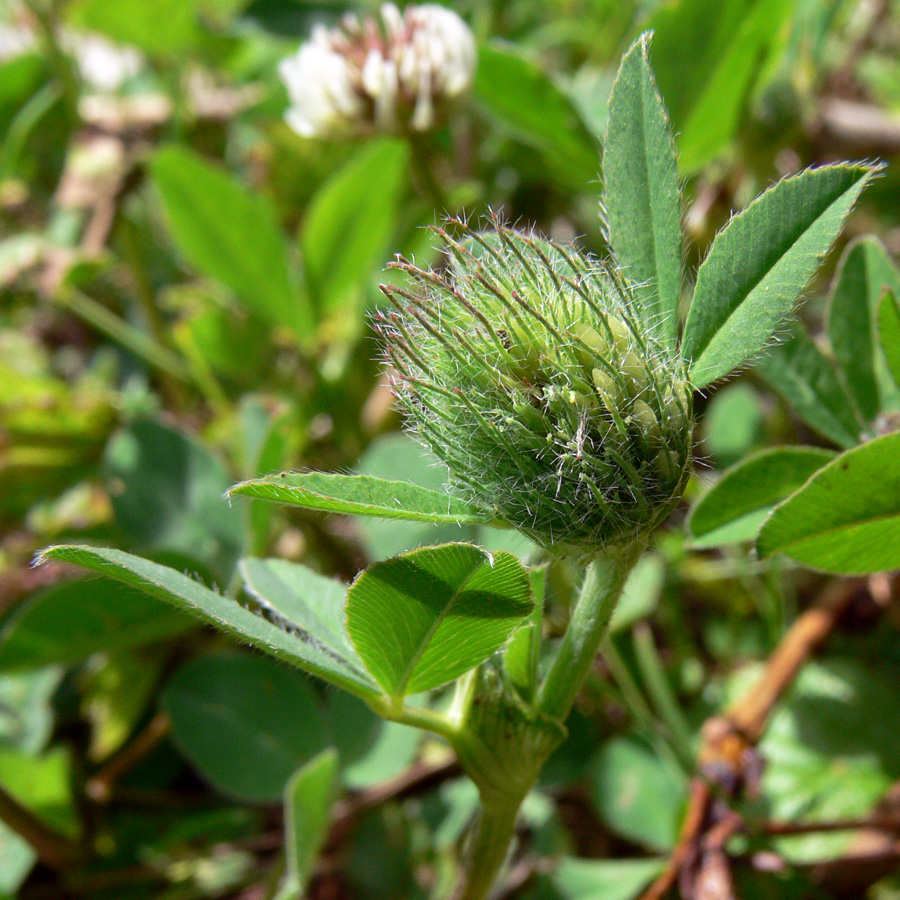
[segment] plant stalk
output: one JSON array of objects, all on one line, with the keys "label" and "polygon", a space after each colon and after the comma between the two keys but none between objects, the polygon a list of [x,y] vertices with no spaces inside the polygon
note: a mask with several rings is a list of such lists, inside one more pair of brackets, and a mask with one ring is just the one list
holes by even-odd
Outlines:
[{"label": "plant stalk", "polygon": [[621,547],[611,548],[590,563],[586,571],[580,594],[557,656],[539,691],[537,705],[540,711],[562,722],[566,720],[581,686],[595,658],[628,573],[644,549],[643,541],[635,541]]},{"label": "plant stalk", "polygon": [[515,833],[515,825],[522,797],[516,795],[508,797],[494,795],[487,799],[482,792],[482,803],[478,821],[469,843],[465,876],[453,895],[453,900],[484,900],[488,897],[506,858]]}]

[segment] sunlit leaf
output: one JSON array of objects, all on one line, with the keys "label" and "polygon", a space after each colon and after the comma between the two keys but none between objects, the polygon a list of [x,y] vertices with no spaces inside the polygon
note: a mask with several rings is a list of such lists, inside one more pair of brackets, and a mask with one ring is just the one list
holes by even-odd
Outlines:
[{"label": "sunlit leaf", "polygon": [[533,607],[527,574],[515,556],[502,552],[492,555],[472,545],[458,543],[417,550],[371,566],[358,577],[348,592],[347,617],[349,633],[368,670],[389,696],[400,697],[443,685],[473,668],[498,649]]},{"label": "sunlit leaf", "polygon": [[763,349],[788,316],[838,234],[855,201],[875,170],[866,166],[834,165],[805,171],[779,182],[737,215],[718,234],[698,273],[697,282],[685,329],[683,351],[690,364],[690,377],[699,389],[724,376]]}]

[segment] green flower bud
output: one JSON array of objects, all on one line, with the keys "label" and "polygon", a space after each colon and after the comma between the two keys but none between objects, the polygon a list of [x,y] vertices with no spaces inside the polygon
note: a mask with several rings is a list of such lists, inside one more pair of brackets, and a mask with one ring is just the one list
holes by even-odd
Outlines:
[{"label": "green flower bud", "polygon": [[386,340],[387,358],[397,374],[396,389],[410,428],[450,467],[452,491],[496,514],[545,547],[561,553],[594,555],[608,545],[634,539],[659,524],[682,495],[690,453],[692,425],[691,394],[681,357],[658,346],[641,320],[628,285],[614,270],[576,250],[499,225],[482,234],[453,219],[461,239],[436,228],[450,258],[447,273],[425,272],[400,258],[394,265],[412,275],[414,288],[382,287],[394,308],[381,313],[376,324]]}]

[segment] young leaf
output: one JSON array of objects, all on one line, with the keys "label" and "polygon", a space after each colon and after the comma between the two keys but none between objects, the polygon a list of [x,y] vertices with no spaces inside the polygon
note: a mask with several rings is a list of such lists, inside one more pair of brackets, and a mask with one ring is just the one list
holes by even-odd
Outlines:
[{"label": "young leaf", "polygon": [[223,793],[249,802],[273,802],[279,798],[292,774],[326,745],[324,720],[312,690],[299,674],[267,658],[243,653],[229,652],[199,657],[180,668],[168,683],[161,700],[171,720],[173,740],[204,777]]},{"label": "young leaf", "polygon": [[358,309],[359,296],[371,277],[373,268],[383,266],[388,243],[395,227],[395,215],[408,165],[408,149],[404,142],[386,139],[370,144],[324,185],[311,201],[301,236],[306,276],[310,293],[319,310],[325,312],[341,308]]},{"label": "young leaf", "polygon": [[337,580],[320,575],[300,564],[278,559],[245,559],[239,564],[247,590],[270,615],[275,624],[283,624],[289,630],[297,629],[313,637],[317,644],[337,658],[343,659],[361,670],[364,668],[347,634],[344,609],[347,591],[346,586]]},{"label": "young leaf", "polygon": [[866,574],[900,568],[900,432],[894,432],[847,451],[818,472],[800,489],[775,508],[763,527],[757,541],[757,549],[762,559],[780,551],[806,566],[842,574]]},{"label": "young leaf", "polygon": [[474,506],[439,492],[408,483],[391,481],[368,476],[310,472],[306,473],[284,473],[241,483],[228,490],[229,496],[240,495],[330,512],[402,519],[423,522],[466,524],[488,523],[494,518]]},{"label": "young leaf", "polygon": [[122,551],[74,545],[59,545],[44,550],[38,560],[57,559],[78,565],[137,588],[186,610],[202,620],[245,641],[260,650],[369,700],[378,697],[380,693],[371,678],[344,659],[337,658],[317,643],[314,636],[285,631],[267,620],[179,572]]},{"label": "young leaf", "polygon": [[667,862],[661,858],[613,859],[589,859],[562,857],[551,875],[551,881],[559,900],[596,900],[601,897],[605,900],[634,900],[647,885],[662,872]]},{"label": "young leaf", "polygon": [[274,209],[265,197],[253,193],[228,174],[206,162],[191,151],[174,146],[158,151],[151,164],[154,182],[160,194],[174,240],[183,254],[197,269],[228,286],[248,308],[254,310],[270,324],[281,324],[293,330],[302,340],[311,334],[312,320],[310,310],[298,291],[287,261],[286,248]]},{"label": "young leaf", "polygon": [[652,322],[667,346],[675,347],[682,273],[681,205],[674,140],[663,103],[656,87],[648,56],[649,35],[640,37],[623,58],[609,101],[609,116],[603,155],[603,209],[610,247],[628,279],[639,286],[637,290],[646,320]]},{"label": "young leaf", "polygon": [[483,45],[478,48],[478,64],[474,89],[475,98],[512,128],[520,139],[542,153],[558,178],[580,189],[597,176],[598,147],[573,103],[536,64],[511,46]]},{"label": "young leaf", "polygon": [[821,261],[839,233],[852,206],[875,170],[868,166],[834,165],[806,171],[780,181],[738,214],[721,230],[700,268],[684,335],[683,354],[691,362],[690,377],[699,389],[719,379],[764,348],[791,311]]},{"label": "young leaf", "polygon": [[501,551],[493,556],[475,546],[456,543],[414,551],[371,566],[358,577],[348,591],[347,620],[349,633],[368,670],[389,696],[396,699],[440,686],[466,673],[498,649],[534,606],[527,574],[515,556]]},{"label": "young leaf", "polygon": [[876,417],[886,399],[896,396],[896,390],[885,370],[885,363],[878,349],[876,326],[879,301],[887,289],[900,295],[900,278],[881,242],[872,237],[859,240],[850,245],[842,258],[830,302],[828,332],[836,361],[863,417],[870,422]]},{"label": "young leaf", "polygon": [[900,388],[900,305],[895,294],[889,291],[882,299],[879,305],[878,320],[879,344],[889,371],[896,385]]},{"label": "young leaf", "polygon": [[813,474],[834,459],[836,454],[824,449],[799,446],[769,448],[750,457],[728,470],[717,483],[708,490],[692,510],[687,526],[694,537],[691,546],[698,549],[754,540],[774,505],[802,486]]},{"label": "young leaf", "polygon": [[758,372],[770,387],[782,396],[801,418],[815,430],[846,450],[858,444],[864,427],[858,416],[851,398],[829,362],[799,323],[794,323],[789,338],[769,350],[761,357],[756,366]]},{"label": "young leaf", "polygon": [[313,873],[316,861],[328,834],[332,801],[335,795],[338,777],[338,754],[329,748],[312,759],[298,770],[289,782],[284,793],[285,849],[287,860],[287,882],[279,897],[295,896],[303,898],[306,885]]}]

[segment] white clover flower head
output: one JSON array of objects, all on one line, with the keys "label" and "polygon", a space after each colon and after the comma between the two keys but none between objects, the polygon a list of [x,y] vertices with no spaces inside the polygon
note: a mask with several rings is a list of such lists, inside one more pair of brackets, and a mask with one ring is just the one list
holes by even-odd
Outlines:
[{"label": "white clover flower head", "polygon": [[350,14],[334,29],[318,25],[296,54],[282,61],[279,70],[292,104],[285,117],[289,125],[303,137],[329,138],[375,132],[427,131],[441,122],[454,102],[470,91],[476,63],[475,43],[469,28],[453,10],[434,4],[410,5],[402,14],[393,2],[382,5],[379,18],[360,19]]}]

